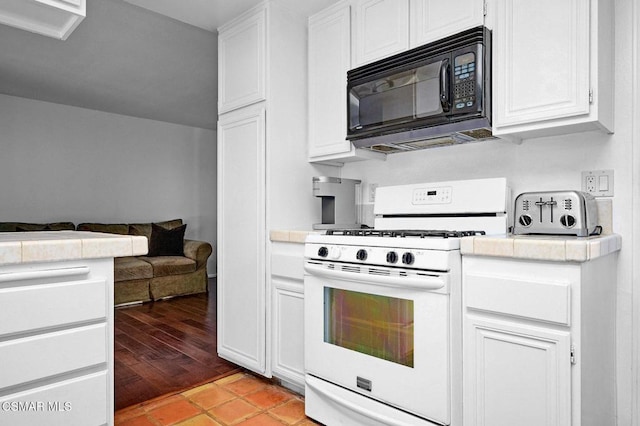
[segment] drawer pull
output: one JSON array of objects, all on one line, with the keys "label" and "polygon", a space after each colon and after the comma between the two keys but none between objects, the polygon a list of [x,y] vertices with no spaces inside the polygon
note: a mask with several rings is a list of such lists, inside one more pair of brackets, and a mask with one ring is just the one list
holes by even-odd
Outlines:
[{"label": "drawer pull", "polygon": [[86,266],[79,267],[58,269],[42,270],[6,273],[0,274],[0,283],[15,281],[21,281],[34,279],[51,278],[70,276],[76,276],[89,275],[90,268]]}]

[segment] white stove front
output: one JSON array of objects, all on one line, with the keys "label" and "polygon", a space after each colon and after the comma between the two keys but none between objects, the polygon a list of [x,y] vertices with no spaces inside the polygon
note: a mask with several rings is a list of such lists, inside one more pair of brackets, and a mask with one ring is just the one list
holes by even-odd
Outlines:
[{"label": "white stove front", "polygon": [[[414,425],[451,424],[452,405],[460,406],[457,382],[461,381],[460,285],[459,256],[453,256],[453,272],[430,273],[416,276],[416,270],[408,270],[403,278],[401,268],[378,268],[393,270],[395,278],[377,274],[372,276],[357,271],[364,267],[332,264],[328,261],[307,260],[305,282],[305,339],[306,405],[307,415],[326,424],[381,424]],[[390,424],[389,414],[396,421]]]}]

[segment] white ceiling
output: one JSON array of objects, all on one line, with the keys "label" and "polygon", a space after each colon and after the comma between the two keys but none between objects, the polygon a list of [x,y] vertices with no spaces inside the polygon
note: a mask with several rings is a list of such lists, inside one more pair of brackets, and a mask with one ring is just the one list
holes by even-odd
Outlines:
[{"label": "white ceiling", "polygon": [[[262,2],[261,0],[147,0],[123,0],[130,3],[176,19],[209,31],[214,31],[226,22]],[[303,16],[309,16],[333,3],[338,0],[277,0],[290,9]]]},{"label": "white ceiling", "polygon": [[[217,113],[217,39],[216,28],[246,10],[261,2],[261,0],[87,0],[87,16],[65,42],[0,24],[0,93],[5,94],[202,128],[215,129]],[[302,16],[307,16],[335,2],[337,0],[274,0],[284,4]]]}]

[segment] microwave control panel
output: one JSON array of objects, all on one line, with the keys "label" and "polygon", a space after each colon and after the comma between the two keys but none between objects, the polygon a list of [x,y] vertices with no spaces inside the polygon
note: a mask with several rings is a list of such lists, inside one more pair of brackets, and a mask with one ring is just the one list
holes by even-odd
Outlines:
[{"label": "microwave control panel", "polygon": [[473,52],[468,52],[454,57],[453,110],[458,111],[467,108],[471,108],[475,107],[477,98],[476,93],[476,54]]}]

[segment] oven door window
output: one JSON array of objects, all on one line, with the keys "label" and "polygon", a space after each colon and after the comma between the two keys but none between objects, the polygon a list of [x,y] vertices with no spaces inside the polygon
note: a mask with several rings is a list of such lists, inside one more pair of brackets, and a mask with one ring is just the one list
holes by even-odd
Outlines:
[{"label": "oven door window", "polygon": [[324,294],[325,317],[324,324],[324,341],[328,343],[412,368],[414,367],[414,308],[413,301],[409,300],[339,289],[324,287]]}]

